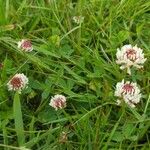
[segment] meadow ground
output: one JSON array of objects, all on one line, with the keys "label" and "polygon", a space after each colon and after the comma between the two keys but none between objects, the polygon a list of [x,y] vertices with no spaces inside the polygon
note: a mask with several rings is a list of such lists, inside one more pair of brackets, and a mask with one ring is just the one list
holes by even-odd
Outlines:
[{"label": "meadow ground", "polygon": [[[38,150],[137,150],[146,150],[150,149],[150,100],[150,88],[149,84],[150,80],[149,58],[150,54],[150,0],[0,0],[0,150],[23,150],[27,149]],[[120,70],[120,66],[116,62],[116,55],[117,49],[127,44],[136,45],[143,49],[144,55],[147,59],[143,65],[143,69],[131,68],[131,75],[126,74],[126,69]],[[119,106],[116,103],[117,99],[114,95],[116,84],[123,79],[130,81],[136,82],[141,91],[141,99],[134,109],[127,104],[123,103]],[[8,91],[7,83],[15,73],[23,73],[28,77],[29,81],[28,87],[19,94],[17,91]],[[49,105],[52,95],[61,94],[67,98],[66,104],[68,106],[63,109],[56,110]],[[31,41],[33,46],[33,51],[26,52],[19,49],[17,43],[23,39],[27,39]],[[83,16],[84,20],[77,22],[73,16]]]}]

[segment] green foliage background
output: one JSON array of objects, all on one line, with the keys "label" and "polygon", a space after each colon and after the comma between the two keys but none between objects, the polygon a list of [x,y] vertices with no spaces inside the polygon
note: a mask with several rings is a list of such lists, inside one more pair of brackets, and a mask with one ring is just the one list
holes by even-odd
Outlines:
[{"label": "green foliage background", "polygon": [[[137,149],[148,150],[150,147],[150,118],[149,95],[150,90],[149,86],[150,74],[149,69],[150,41],[150,1],[148,0],[50,0],[0,0],[0,63],[4,63],[0,71],[0,149],[10,150],[13,149],[23,149],[21,145],[34,150],[61,150],[66,149],[70,150],[74,149],[85,150],[128,150]],[[115,62],[116,56],[115,56],[117,48],[129,43],[134,45],[136,44],[143,49],[147,60],[142,71],[132,70],[132,77],[128,76],[125,71],[121,71]],[[116,100],[114,93],[116,83],[121,81],[124,77],[127,80],[135,81],[140,85],[142,94],[142,99],[135,109],[132,109],[127,106],[120,107],[115,104]],[[10,78],[17,73],[24,73],[29,79],[29,87],[19,96],[13,92],[9,92],[6,85]],[[51,97],[56,94],[64,94],[67,98],[67,109],[56,111],[48,105]],[[24,53],[17,48],[17,42],[22,39],[31,39],[34,49],[31,53]],[[83,24],[78,25],[73,22],[72,17],[80,15],[85,17]],[[66,132],[67,140],[62,141],[62,132]],[[16,107],[13,109],[13,102]],[[19,105],[18,101],[22,102]]]}]

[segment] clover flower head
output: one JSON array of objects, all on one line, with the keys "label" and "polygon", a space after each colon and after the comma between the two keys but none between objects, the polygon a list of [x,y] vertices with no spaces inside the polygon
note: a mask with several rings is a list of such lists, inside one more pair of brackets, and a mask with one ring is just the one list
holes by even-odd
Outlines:
[{"label": "clover flower head", "polygon": [[84,17],[82,16],[75,16],[72,18],[75,23],[78,24],[83,23],[84,19]]},{"label": "clover flower head", "polygon": [[23,51],[27,52],[31,52],[33,49],[33,47],[31,41],[26,39],[22,39],[22,40],[18,42],[18,48],[22,50]]},{"label": "clover flower head", "polygon": [[131,74],[130,66],[131,67],[133,66],[139,69],[143,67],[142,65],[143,65],[146,60],[146,58],[144,58],[144,54],[142,49],[137,47],[137,45],[134,46],[130,45],[124,45],[121,49],[117,49],[116,57],[117,57],[116,63],[120,65],[121,65],[120,69],[127,69],[127,73],[130,74]]},{"label": "clover flower head", "polygon": [[49,105],[53,107],[53,109],[54,107],[56,111],[59,109],[65,108],[66,106],[66,97],[62,95],[57,95],[59,94],[55,95],[56,96],[52,97],[50,102]]},{"label": "clover flower head", "polygon": [[10,91],[18,91],[20,93],[27,85],[28,83],[28,79],[23,73],[19,74],[21,73],[14,75],[7,84],[9,92]]},{"label": "clover flower head", "polygon": [[140,102],[141,96],[140,90],[137,85],[137,83],[129,82],[131,81],[124,82],[124,80],[121,81],[123,82],[118,82],[116,86],[115,94],[114,94],[117,98],[118,96],[117,104],[120,105],[121,101],[122,100],[131,107],[133,108],[137,105],[136,104]]}]

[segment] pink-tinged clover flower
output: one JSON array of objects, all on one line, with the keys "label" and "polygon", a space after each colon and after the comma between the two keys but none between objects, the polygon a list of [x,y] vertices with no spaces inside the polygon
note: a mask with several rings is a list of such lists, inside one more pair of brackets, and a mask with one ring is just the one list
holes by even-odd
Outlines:
[{"label": "pink-tinged clover flower", "polygon": [[137,47],[137,46],[136,44],[133,48],[132,45],[124,45],[121,49],[117,49],[116,57],[117,57],[116,63],[120,65],[121,65],[120,69],[127,69],[127,73],[130,74],[131,74],[130,66],[131,67],[133,66],[139,69],[143,67],[142,65],[143,65],[146,60],[146,58],[144,58],[144,54],[142,49]]},{"label": "pink-tinged clover flower", "polygon": [[10,91],[18,91],[19,93],[27,86],[28,82],[28,78],[22,73],[21,74],[17,74],[13,76],[7,84],[9,92]]},{"label": "pink-tinged clover flower", "polygon": [[121,81],[123,82],[118,82],[116,86],[115,94],[114,95],[119,98],[117,101],[118,106],[120,104],[122,100],[131,107],[133,107],[131,108],[135,107],[136,104],[140,102],[141,96],[140,90],[137,85],[137,83],[129,82],[130,81],[124,82],[124,80]]},{"label": "pink-tinged clover flower", "polygon": [[49,105],[53,107],[53,109],[54,107],[56,111],[59,109],[65,108],[66,106],[66,97],[62,95],[54,95],[56,96],[52,97],[50,102]]},{"label": "pink-tinged clover flower", "polygon": [[22,50],[23,51],[27,52],[31,52],[33,49],[33,47],[31,41],[26,39],[22,39],[22,40],[18,42],[18,48]]},{"label": "pink-tinged clover flower", "polygon": [[73,19],[74,23],[78,24],[83,23],[84,19],[84,17],[82,16],[75,16],[71,19]]}]

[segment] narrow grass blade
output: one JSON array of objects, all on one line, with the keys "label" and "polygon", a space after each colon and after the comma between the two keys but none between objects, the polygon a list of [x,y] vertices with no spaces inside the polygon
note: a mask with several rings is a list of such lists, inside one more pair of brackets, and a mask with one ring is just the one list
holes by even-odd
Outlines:
[{"label": "narrow grass blade", "polygon": [[25,139],[23,126],[23,122],[21,108],[19,93],[17,92],[16,91],[14,98],[13,109],[14,113],[15,127],[15,128],[17,135],[18,142],[19,146],[23,145],[25,143]]}]

